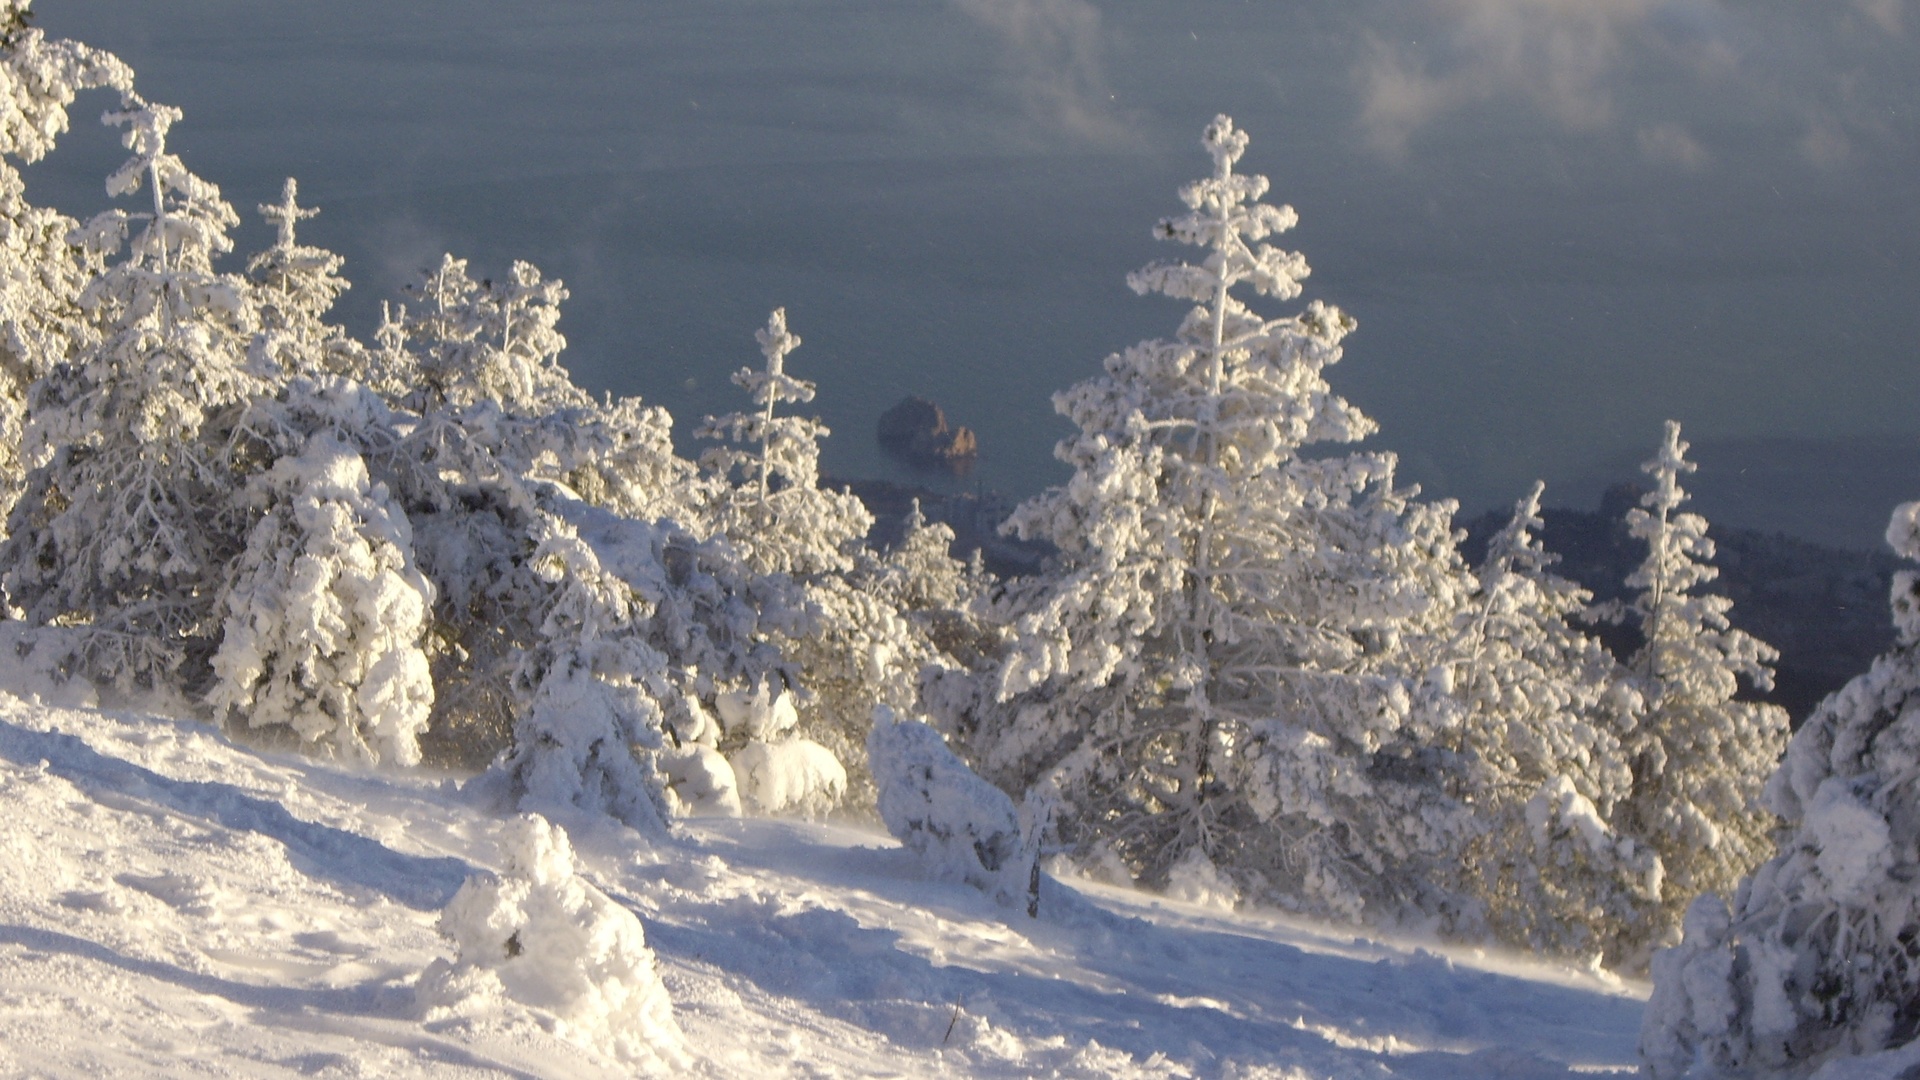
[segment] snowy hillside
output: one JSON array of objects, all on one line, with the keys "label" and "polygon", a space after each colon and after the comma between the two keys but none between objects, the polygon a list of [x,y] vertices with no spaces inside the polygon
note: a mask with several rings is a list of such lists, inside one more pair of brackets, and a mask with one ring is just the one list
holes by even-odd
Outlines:
[{"label": "snowy hillside", "polygon": [[[1867,608],[1891,585],[1892,645],[1793,731],[1770,691],[1780,650],[1735,625],[1715,557],[1802,598],[1811,578],[1715,541],[1684,486],[1698,467],[1672,418],[1613,532],[1634,549],[1607,604],[1553,569],[1537,480],[1475,555],[1462,548],[1455,503],[1409,485],[1377,422],[1328,377],[1360,323],[1309,289],[1307,256],[1271,243],[1300,224],[1226,113],[1200,128],[1206,170],[1150,232],[1187,250],[1123,275],[1130,291],[1161,300],[1172,334],[1136,341],[1050,399],[1074,430],[1054,451],[1073,477],[1015,505],[997,528],[1046,557],[1002,578],[913,501],[894,508],[896,543],[874,547],[876,509],[821,479],[828,422],[813,414],[834,331],[806,351],[783,305],[729,347],[735,400],[684,438],[664,402],[597,394],[574,377],[560,323],[569,288],[524,260],[502,274],[448,251],[399,294],[366,340],[334,322],[344,260],[299,233],[318,214],[293,176],[254,211],[275,239],[240,259],[242,211],[169,143],[183,110],[144,96],[123,60],[33,26],[30,0],[0,0],[0,771],[0,1076],[346,1074],[835,1076],[1548,1077],[1642,1069],[1654,1080],[1890,1078],[1920,1056],[1920,814],[1920,569],[1845,589],[1843,604]],[[125,159],[84,221],[27,200],[28,178],[89,96],[111,92]],[[1920,565],[1920,501],[1896,507],[1884,540]]]},{"label": "snowy hillside", "polygon": [[[852,828],[778,820],[691,820],[673,843],[651,845],[629,829],[584,819],[566,821],[585,878],[641,917],[698,1076],[1149,1076],[1527,1078],[1632,1071],[1644,989],[1561,970],[1379,943],[1289,922],[1229,915],[1084,883],[1049,892],[1036,922],[965,887],[930,884],[890,838]],[[607,1054],[554,1036],[550,1017],[497,1000],[430,1015],[415,998],[419,972],[454,949],[434,929],[439,913],[471,873],[501,867],[501,837],[514,826],[473,785],[389,772],[373,774],[236,744],[207,726],[134,714],[32,704],[0,694],[0,1074],[43,1076],[626,1076]]]}]

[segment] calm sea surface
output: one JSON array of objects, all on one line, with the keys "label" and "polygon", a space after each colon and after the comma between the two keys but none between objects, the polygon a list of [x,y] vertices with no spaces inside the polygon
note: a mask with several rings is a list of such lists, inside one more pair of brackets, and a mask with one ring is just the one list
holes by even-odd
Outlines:
[{"label": "calm sea surface", "polygon": [[[522,258],[567,281],[568,361],[585,383],[665,404],[683,426],[742,404],[727,375],[758,358],[751,334],[778,305],[805,341],[791,369],[818,381],[832,473],[913,479],[874,447],[875,418],[906,393],[928,396],[979,433],[984,455],[974,483],[1022,496],[1062,477],[1049,452],[1064,430],[1048,399],[1133,340],[1170,333],[1183,314],[1171,300],[1134,298],[1123,277],[1142,262],[1179,254],[1147,236],[1183,182],[1206,169],[1197,134],[1214,112],[1230,112],[1255,140],[1243,166],[1269,175],[1303,222],[1289,240],[1316,266],[1307,294],[1346,307],[1361,323],[1332,382],[1382,422],[1379,445],[1401,452],[1404,476],[1475,510],[1509,501],[1543,476],[1551,499],[1582,505],[1651,450],[1663,418],[1680,418],[1710,464],[1698,482],[1734,520],[1866,545],[1892,498],[1920,497],[1912,450],[1920,429],[1920,7],[1768,0],[1577,6],[1494,0],[1416,6],[1379,0],[578,0],[261,3],[238,0],[41,0],[40,25],[116,51],[135,66],[147,96],[186,108],[174,146],[248,215],[243,253],[270,239],[251,211],[292,174],[323,213],[303,234],[346,255],[354,286],[341,315],[363,332],[401,284],[449,250],[487,276]],[[122,152],[91,120],[109,101],[82,102],[68,146],[32,174],[30,195],[83,215],[107,205],[99,183]]]}]

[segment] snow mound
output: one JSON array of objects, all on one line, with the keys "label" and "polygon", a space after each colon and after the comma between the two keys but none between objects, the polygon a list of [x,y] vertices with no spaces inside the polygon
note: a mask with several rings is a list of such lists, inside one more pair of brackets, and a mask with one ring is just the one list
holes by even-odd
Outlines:
[{"label": "snow mound", "polygon": [[900,718],[889,706],[876,706],[866,746],[878,791],[878,810],[889,831],[917,857],[935,879],[970,884],[1006,904],[1030,890],[1036,855],[1024,840],[1018,814],[1010,797],[977,775],[953,754],[937,731],[921,721]]},{"label": "snow mound", "polygon": [[536,814],[522,814],[509,828],[505,874],[470,877],[443,912],[438,927],[459,948],[457,962],[436,961],[423,973],[418,991],[429,1021],[489,1012],[504,998],[548,1016],[555,1034],[651,1072],[686,1066],[690,1060],[638,917],[580,878],[566,833]]},{"label": "snow mound", "polygon": [[825,812],[837,804],[847,788],[847,773],[839,761],[827,748],[802,737],[775,743],[751,742],[734,754],[732,764],[748,804],[760,814],[795,812],[812,815]]},{"label": "snow mound", "polygon": [[1235,886],[1199,848],[1188,851],[1171,869],[1165,892],[1171,898],[1199,906],[1232,911],[1240,899],[1239,891]]},{"label": "snow mound", "polygon": [[673,795],[678,815],[740,817],[743,809],[734,768],[720,752],[708,746],[694,743],[677,748],[663,748],[656,757],[669,792]]},{"label": "snow mound", "polygon": [[71,632],[63,627],[31,627],[16,621],[0,622],[0,683],[8,692],[34,704],[87,708],[98,704],[98,695],[93,685],[83,678],[64,674],[59,668],[60,658],[71,653],[73,646],[61,640]]}]

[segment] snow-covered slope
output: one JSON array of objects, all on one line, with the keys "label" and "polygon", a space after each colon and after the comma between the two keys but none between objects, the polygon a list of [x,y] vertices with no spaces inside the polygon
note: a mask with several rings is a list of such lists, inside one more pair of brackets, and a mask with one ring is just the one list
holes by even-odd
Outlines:
[{"label": "snow-covered slope", "polygon": [[[619,825],[583,818],[555,820],[569,832],[584,878],[640,916],[699,1076],[938,1076],[1538,1078],[1632,1070],[1644,990],[1575,972],[1370,941],[1285,920],[1238,917],[1081,882],[1048,888],[1037,921],[965,887],[928,882],[891,838],[843,827],[776,820],[693,821],[675,842],[654,846]],[[455,950],[434,928],[440,911],[471,874],[499,870],[512,824],[480,786],[403,772],[370,773],[238,745],[206,726],[129,713],[46,706],[0,693],[0,1076],[454,1076],[587,1077],[627,1074],[614,1056],[555,1036],[550,1018],[500,999],[453,1013],[427,1011],[414,995],[419,972]]]}]

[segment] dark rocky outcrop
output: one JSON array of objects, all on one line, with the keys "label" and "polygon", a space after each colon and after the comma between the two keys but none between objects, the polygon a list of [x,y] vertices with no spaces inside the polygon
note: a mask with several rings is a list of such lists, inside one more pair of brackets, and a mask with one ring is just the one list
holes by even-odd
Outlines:
[{"label": "dark rocky outcrop", "polygon": [[950,428],[943,411],[934,401],[910,395],[882,414],[878,421],[876,436],[879,445],[892,456],[918,468],[947,470],[963,476],[970,470],[978,455],[976,435],[966,426]]}]

